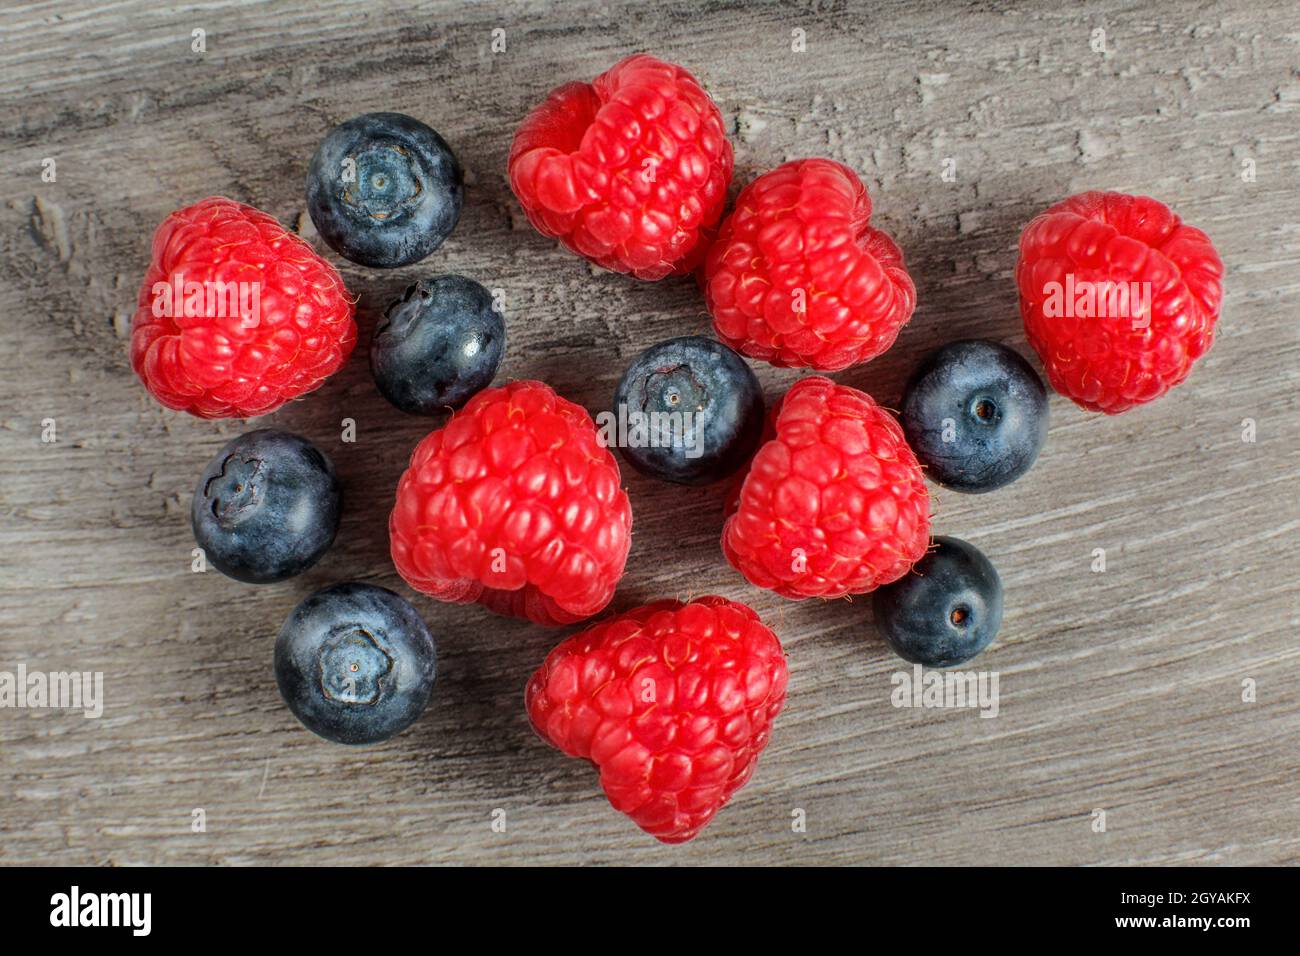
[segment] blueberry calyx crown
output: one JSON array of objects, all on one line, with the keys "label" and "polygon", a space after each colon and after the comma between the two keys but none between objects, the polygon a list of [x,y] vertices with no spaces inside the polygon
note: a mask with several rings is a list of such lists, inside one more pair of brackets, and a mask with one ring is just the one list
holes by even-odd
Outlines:
[{"label": "blueberry calyx crown", "polygon": [[344,204],[370,218],[383,221],[395,218],[420,202],[424,187],[421,172],[406,147],[393,143],[371,143],[345,160],[352,165],[354,175],[345,177],[341,197]]},{"label": "blueberry calyx crown", "polygon": [[256,458],[241,458],[235,453],[223,460],[220,472],[208,480],[204,487],[204,497],[210,501],[212,513],[223,528],[233,528],[257,511],[263,500],[263,461]]},{"label": "blueberry calyx crown", "polygon": [[[640,411],[654,414],[663,411],[669,413],[684,413],[684,431],[681,436],[689,444],[700,425],[691,423],[691,415],[704,412],[710,401],[708,385],[702,382],[687,362],[653,369],[642,376]],[[654,437],[664,446],[676,448],[679,442],[674,434],[671,419],[659,418],[659,434]]]},{"label": "blueberry calyx crown", "polygon": [[398,342],[403,341],[415,326],[421,310],[405,308],[418,293],[421,303],[430,303],[434,297],[424,280],[420,280],[409,285],[400,298],[393,301],[386,307],[374,333],[376,337],[382,336]]},{"label": "blueberry calyx crown", "polygon": [[646,399],[643,403],[643,410],[652,403],[652,397],[658,396],[660,405],[669,410],[685,410],[693,405],[695,411],[703,411],[708,403],[708,386],[699,380],[689,364],[680,363],[675,365],[655,369],[645,375],[643,382],[643,393]]},{"label": "blueberry calyx crown", "polygon": [[372,705],[378,701],[383,692],[382,681],[393,669],[394,661],[366,628],[353,624],[341,627],[322,641],[318,657],[320,689],[325,698],[344,704]]}]

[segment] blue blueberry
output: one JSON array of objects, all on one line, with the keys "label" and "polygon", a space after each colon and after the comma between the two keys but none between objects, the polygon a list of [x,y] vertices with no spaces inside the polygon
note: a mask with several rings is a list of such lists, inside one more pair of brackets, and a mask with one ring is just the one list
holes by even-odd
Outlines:
[{"label": "blue blueberry", "polygon": [[315,592],[297,606],[282,627],[275,644],[274,667],[278,687],[287,706],[308,729],[327,740],[354,745],[379,743],[403,731],[423,713],[430,699],[436,674],[436,650],[433,637],[413,606],[389,589],[362,583],[340,583]]},{"label": "blue blueberry", "polygon": [[460,218],[463,200],[463,170],[447,143],[426,124],[400,113],[379,112],[361,115],[337,125],[321,143],[309,167],[307,179],[307,208],[318,233],[337,253],[354,262],[370,267],[393,268],[423,260],[449,236]]},{"label": "blue blueberry", "polygon": [[313,566],[331,546],[338,528],[341,506],[341,488],[331,461],[313,443],[293,433],[272,429],[258,429],[233,439],[209,462],[198,483],[192,502],[191,521],[196,543],[204,550],[206,560],[228,577],[250,583],[269,583],[295,576]]},{"label": "blue blueberry", "polygon": [[394,405],[407,413],[431,415],[449,407],[458,408],[494,379],[505,348],[505,321],[494,307],[490,293],[481,284],[459,275],[446,275],[412,284],[402,297],[388,306],[370,344],[370,367],[378,389]]},{"label": "blue blueberry", "polygon": [[618,426],[618,435],[609,434],[610,444],[617,444],[624,458],[639,471],[654,478],[689,485],[709,484],[732,475],[754,455],[762,436],[765,407],[760,383],[744,359],[732,349],[711,337],[691,336],[666,340],[642,352],[626,370],[616,389],[612,422]]},{"label": "blue blueberry", "polygon": [[983,493],[1008,485],[1030,469],[1046,440],[1049,414],[1047,392],[1039,375],[1015,350],[986,340],[962,340],[945,345],[923,359],[910,380],[903,399],[900,419],[908,441],[932,481],[959,492]]},{"label": "blue blueberry", "polygon": [[873,608],[877,630],[896,653],[909,662],[935,667],[949,667],[972,659],[994,639],[1000,627],[1003,610],[1003,587],[995,568],[975,546],[955,538],[937,536],[934,547],[904,577],[873,592]]}]

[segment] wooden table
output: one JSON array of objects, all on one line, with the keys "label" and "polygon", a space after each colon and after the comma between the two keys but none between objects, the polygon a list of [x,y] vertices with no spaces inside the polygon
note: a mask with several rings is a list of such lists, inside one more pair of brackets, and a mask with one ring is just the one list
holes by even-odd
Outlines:
[{"label": "wooden table", "polygon": [[[12,5],[0,23],[0,110],[8,188],[0,214],[0,580],[0,669],[103,671],[103,717],[48,710],[0,710],[0,863],[831,863],[944,864],[1293,863],[1297,861],[1299,413],[1296,296],[1300,263],[1300,17],[1284,3],[1099,3],[1088,13],[1045,2],[998,14],[921,1],[867,12],[851,3],[357,4],[352,2],[172,5],[135,2]],[[717,592],[751,603],[783,637],[791,664],[790,699],[753,781],[692,845],[662,848],[609,808],[589,767],[559,756],[531,734],[521,704],[524,680],[561,634],[417,596],[393,572],[385,523],[407,455],[431,423],[395,412],[373,389],[362,350],[318,392],[259,421],[305,433],[334,457],[349,501],[335,548],[301,579],[259,588],[191,570],[190,494],[204,462],[245,424],[205,422],[160,409],[134,379],[126,356],[130,322],[154,227],[172,209],[214,193],[253,203],[315,239],[303,210],[303,174],[317,142],[335,122],[372,109],[407,111],[445,134],[470,172],[465,213],[453,238],[424,264],[387,273],[341,264],[349,287],[360,294],[363,345],[378,309],[418,276],[452,270],[505,290],[510,343],[501,378],[540,377],[591,409],[605,408],[623,365],[653,341],[709,328],[699,292],[686,278],[650,284],[596,271],[528,228],[502,174],[514,124],[555,84],[596,73],[638,49],[683,62],[700,76],[733,126],[738,185],[787,158],[830,155],[860,171],[876,203],[874,222],[898,238],[919,288],[919,310],[888,355],[836,377],[891,404],[922,353],[954,337],[993,337],[1027,352],[1012,279],[1018,231],[1039,209],[1085,187],[1151,193],[1213,236],[1228,268],[1219,342],[1185,385],[1156,404],[1110,419],[1053,396],[1049,445],[1029,476],[993,496],[939,493],[935,530],[973,540],[998,565],[1007,589],[1003,633],[976,666],[1000,674],[1000,713],[894,708],[891,675],[906,668],[874,637],[868,601],[794,604],[748,586],[720,557],[722,490],[667,487],[625,472],[636,516],[634,548],[616,608],[663,596]],[[373,750],[340,749],[306,733],[280,703],[271,671],[272,640],[287,612],[309,591],[343,578],[378,582],[411,597],[439,638],[442,668],[434,704],[413,730]],[[798,375],[761,368],[771,398]],[[341,442],[342,419],[356,419],[357,442]],[[55,419],[56,442],[42,442],[43,420]]]}]

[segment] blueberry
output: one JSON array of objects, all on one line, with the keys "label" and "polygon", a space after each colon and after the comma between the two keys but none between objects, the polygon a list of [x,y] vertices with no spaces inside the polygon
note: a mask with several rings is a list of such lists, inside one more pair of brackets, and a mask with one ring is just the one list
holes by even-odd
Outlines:
[{"label": "blueberry", "polygon": [[384,268],[402,267],[425,258],[451,234],[460,217],[463,199],[463,169],[447,143],[426,124],[400,113],[380,112],[361,115],[337,125],[320,144],[307,175],[307,209],[320,236],[340,255],[361,265]]},{"label": "blueberry", "polygon": [[642,352],[626,370],[615,391],[613,417],[607,443],[618,445],[624,458],[639,471],[654,478],[688,485],[704,485],[730,476],[753,456],[761,439],[764,421],[764,400],[758,379],[743,358],[728,346],[708,337],[690,336],[666,340]]},{"label": "blueberry", "polygon": [[448,407],[458,408],[493,380],[503,355],[506,326],[487,289],[475,281],[456,275],[446,275],[412,284],[402,297],[390,304],[375,331],[370,350],[370,368],[380,392],[395,406],[408,413],[430,415]]},{"label": "blueberry", "polygon": [[287,706],[308,729],[327,740],[354,745],[379,743],[403,731],[423,713],[430,699],[436,673],[436,650],[433,637],[413,606],[389,589],[362,583],[340,583],[315,592],[300,603],[285,622],[275,643],[274,666],[277,684]]},{"label": "blueberry", "polygon": [[995,568],[975,546],[955,538],[937,536],[934,549],[927,553],[905,577],[877,589],[872,595],[876,628],[895,652],[907,661],[934,667],[949,667],[972,659],[994,639],[1001,624],[1003,605],[1002,585]]},{"label": "blueberry", "polygon": [[933,481],[959,492],[984,493],[1011,483],[1031,468],[1046,439],[1048,427],[1048,394],[1038,374],[1016,351],[986,340],[965,340],[947,344],[924,358],[910,379],[901,406],[901,421],[909,444]]},{"label": "blueberry", "polygon": [[249,583],[269,583],[295,576],[316,564],[333,542],[340,518],[341,488],[330,460],[313,443],[293,433],[272,429],[258,429],[233,439],[209,462],[198,483],[192,502],[191,519],[195,539],[209,562],[226,576]]}]

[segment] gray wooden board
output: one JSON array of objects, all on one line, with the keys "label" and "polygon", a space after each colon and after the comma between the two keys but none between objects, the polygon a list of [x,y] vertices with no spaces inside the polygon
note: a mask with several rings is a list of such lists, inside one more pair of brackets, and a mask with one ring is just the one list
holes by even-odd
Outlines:
[{"label": "gray wooden board", "polygon": [[[1284,863],[1297,861],[1297,562],[1297,282],[1300,263],[1300,19],[1295,2],[973,5],[738,2],[630,4],[398,3],[123,3],[9,3],[0,22],[0,104],[5,184],[0,216],[0,669],[103,671],[105,708],[99,720],[54,710],[0,710],[0,863],[824,863],[955,864]],[[970,539],[994,559],[1006,584],[1006,623],[979,666],[1000,674],[1000,714],[893,707],[891,676],[903,668],[873,634],[868,601],[794,604],[748,586],[719,555],[722,490],[665,487],[625,471],[635,513],[634,547],[616,609],[664,596],[717,592],[751,603],[782,636],[791,662],[790,700],[752,782],[692,845],[661,847],[608,807],[591,769],[536,740],[521,709],[524,680],[562,633],[428,600],[402,585],[388,558],[386,520],[407,455],[431,423],[394,412],[372,387],[363,353],[376,310],[418,275],[458,271],[505,290],[510,342],[501,378],[539,377],[593,410],[606,406],[622,366],[651,342],[708,328],[699,292],[688,278],[648,284],[593,270],[528,228],[503,177],[513,126],[555,84],[596,73],[638,49],[687,64],[713,93],[735,135],[737,186],[787,158],[829,155],[860,171],[875,201],[874,222],[899,240],[919,289],[919,309],[889,354],[836,377],[894,406],[907,372],[927,349],[958,336],[995,337],[1027,352],[1012,279],[1018,231],[1036,212],[1073,191],[1104,187],[1159,196],[1214,238],[1228,268],[1219,341],[1185,385],[1158,403],[1110,419],[1053,396],[1050,441],[1035,470],[1010,489],[985,497],[938,493],[935,530]],[[126,357],[129,325],[153,230],[168,211],[213,193],[256,204],[315,239],[303,211],[303,171],[331,124],[375,108],[410,112],[444,133],[470,171],[466,210],[455,235],[426,263],[388,273],[341,265],[361,303],[362,349],[323,389],[262,421],[304,433],[328,450],[345,481],[348,507],[336,546],[312,572],[279,586],[253,587],[190,570],[189,498],[202,464],[244,424],[204,422],[160,409],[136,382]],[[378,582],[411,597],[438,635],[443,665],[434,703],[413,730],[374,750],[339,749],[304,732],[279,702],[270,666],[273,637],[290,608],[311,590],[342,578]],[[759,376],[773,398],[798,374],[764,367]],[[343,418],[356,419],[357,442],[340,441]],[[42,420],[55,419],[57,442],[42,443]]]}]

